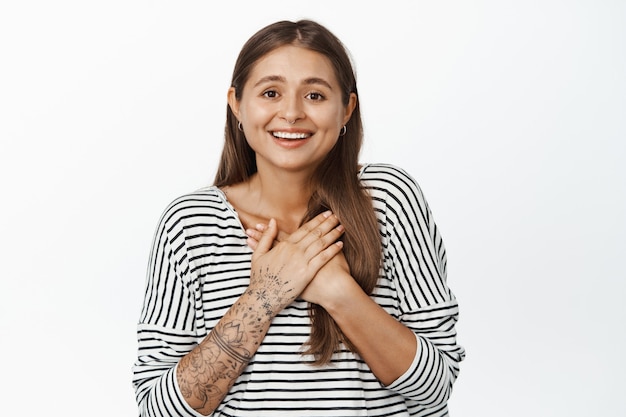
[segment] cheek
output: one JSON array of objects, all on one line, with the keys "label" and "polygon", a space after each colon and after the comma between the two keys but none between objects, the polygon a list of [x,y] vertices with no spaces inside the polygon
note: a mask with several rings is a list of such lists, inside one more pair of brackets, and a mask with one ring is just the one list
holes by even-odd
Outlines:
[{"label": "cheek", "polygon": [[322,127],[329,129],[339,129],[343,125],[344,111],[343,107],[337,107],[332,109],[328,109],[324,111],[317,111],[309,114],[314,119],[318,122],[318,127]]},{"label": "cheek", "polygon": [[244,104],[243,102],[240,108],[240,117],[245,123],[252,124],[266,123],[269,118],[271,118],[272,113],[268,106],[259,105],[258,103],[253,103],[247,102]]}]

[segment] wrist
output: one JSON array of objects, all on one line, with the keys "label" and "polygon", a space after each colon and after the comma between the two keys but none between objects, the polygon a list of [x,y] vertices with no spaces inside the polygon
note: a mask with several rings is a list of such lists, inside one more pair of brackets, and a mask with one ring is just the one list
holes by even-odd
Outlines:
[{"label": "wrist", "polygon": [[320,304],[332,317],[334,317],[353,310],[361,296],[366,295],[352,276],[346,273],[336,277],[333,281],[329,289],[328,294]]},{"label": "wrist", "polygon": [[268,299],[264,290],[249,287],[238,299],[237,304],[245,311],[249,314],[253,315],[258,324],[269,324],[273,319],[281,310],[281,308],[276,307],[276,303]]}]

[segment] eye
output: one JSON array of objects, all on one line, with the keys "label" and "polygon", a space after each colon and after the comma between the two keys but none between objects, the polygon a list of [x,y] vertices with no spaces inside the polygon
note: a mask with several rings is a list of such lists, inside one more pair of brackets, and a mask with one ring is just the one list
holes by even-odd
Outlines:
[{"label": "eye", "polygon": [[277,91],[273,90],[267,90],[263,92],[262,95],[267,98],[274,98],[278,97],[278,95]]},{"label": "eye", "polygon": [[306,97],[314,101],[320,101],[325,100],[325,96],[323,94],[316,92],[312,92],[308,94],[307,95]]}]

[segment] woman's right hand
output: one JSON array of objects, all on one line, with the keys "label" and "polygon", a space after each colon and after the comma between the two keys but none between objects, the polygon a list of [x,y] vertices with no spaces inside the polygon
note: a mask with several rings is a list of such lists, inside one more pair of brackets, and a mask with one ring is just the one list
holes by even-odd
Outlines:
[{"label": "woman's right hand", "polygon": [[337,240],[342,234],[344,230],[336,216],[329,212],[324,212],[303,225],[286,239],[274,242],[278,235],[278,227],[275,220],[271,219],[257,243],[252,256],[251,276],[247,294],[261,301],[266,314],[273,317],[299,296],[320,269],[342,249],[342,242]]}]

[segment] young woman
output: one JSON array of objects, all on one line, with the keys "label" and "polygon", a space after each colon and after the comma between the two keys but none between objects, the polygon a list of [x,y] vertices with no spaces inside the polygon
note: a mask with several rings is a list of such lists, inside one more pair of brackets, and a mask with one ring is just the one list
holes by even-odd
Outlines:
[{"label": "young woman", "polygon": [[356,81],[350,60],[341,42],[323,26],[311,21],[281,22],[264,27],[245,44],[236,63],[228,98],[225,144],[214,185],[176,199],[165,211],[157,229],[150,258],[144,303],[138,326],[139,355],[133,370],[137,400],[141,416],[438,416],[447,415],[446,404],[465,352],[456,342],[457,302],[446,284],[446,258],[443,243],[423,195],[414,180],[402,169],[386,164],[359,164],[362,130]]}]

